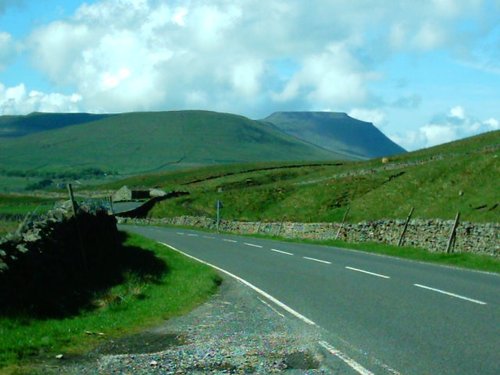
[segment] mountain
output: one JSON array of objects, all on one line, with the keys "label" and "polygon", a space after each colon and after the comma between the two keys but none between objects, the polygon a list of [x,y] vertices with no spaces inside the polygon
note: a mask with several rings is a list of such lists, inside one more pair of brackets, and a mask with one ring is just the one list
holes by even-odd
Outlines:
[{"label": "mountain", "polygon": [[[203,165],[238,163],[261,161],[345,160],[345,155],[319,147],[284,133],[273,126],[237,115],[203,111],[172,111],[168,112],[143,112],[112,115],[60,114],[52,115],[34,114],[26,116],[9,116],[2,118],[3,129],[13,128],[10,137],[0,137],[0,167],[6,172],[14,170],[47,171],[71,171],[98,168],[104,171],[114,171],[124,175],[157,170],[175,169]],[[25,136],[12,135],[33,131]]]},{"label": "mountain", "polygon": [[368,158],[393,155],[406,152],[405,150],[388,138],[371,123],[358,120],[350,117],[346,113],[324,112],[277,112],[261,121],[269,122],[282,131],[288,134],[331,151],[342,153],[349,158],[355,157]]},{"label": "mountain", "polygon": [[33,133],[61,128],[68,126],[82,124],[99,120],[114,115],[104,114],[70,113],[43,113],[35,112],[25,116],[16,115],[12,116],[0,116],[0,137],[18,137]]}]

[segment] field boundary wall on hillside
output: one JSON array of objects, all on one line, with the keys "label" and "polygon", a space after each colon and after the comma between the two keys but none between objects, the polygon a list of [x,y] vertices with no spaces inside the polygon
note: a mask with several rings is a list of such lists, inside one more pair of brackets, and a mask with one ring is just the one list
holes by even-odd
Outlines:
[{"label": "field boundary wall on hillside", "polygon": [[99,278],[99,271],[106,272],[106,266],[115,262],[118,246],[118,234],[115,217],[102,208],[79,209],[75,216],[67,206],[49,211],[43,218],[23,223],[18,231],[0,238],[0,312],[10,308],[32,309],[32,307],[43,308],[57,305],[67,289],[75,286],[75,293],[79,293],[77,286],[87,284],[93,278]]}]

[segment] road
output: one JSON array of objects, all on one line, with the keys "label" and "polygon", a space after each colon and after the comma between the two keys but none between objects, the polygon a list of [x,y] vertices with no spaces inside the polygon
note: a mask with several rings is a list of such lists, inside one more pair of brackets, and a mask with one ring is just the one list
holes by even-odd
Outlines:
[{"label": "road", "polygon": [[115,214],[119,214],[131,211],[145,204],[145,201],[131,201],[129,202],[114,202],[113,205],[113,210]]},{"label": "road", "polygon": [[320,343],[329,352],[352,361],[350,367],[354,373],[451,374],[500,374],[500,276],[492,274],[464,270],[331,247],[293,243],[222,234],[213,234],[191,230],[168,228],[127,226],[123,228],[159,241],[238,276],[276,299],[273,305],[284,313],[294,312],[322,329],[324,340]]}]

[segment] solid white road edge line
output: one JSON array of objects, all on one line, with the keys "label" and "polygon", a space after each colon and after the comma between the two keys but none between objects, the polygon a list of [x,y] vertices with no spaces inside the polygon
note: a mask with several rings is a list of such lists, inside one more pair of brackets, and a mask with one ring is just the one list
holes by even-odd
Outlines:
[{"label": "solid white road edge line", "polygon": [[326,342],[324,341],[319,341],[319,345],[320,345],[333,355],[339,358],[360,374],[365,375],[375,375],[370,371],[368,370],[358,363],[345,354],[341,352]]},{"label": "solid white road edge line", "polygon": [[371,272],[364,270],[351,267],[347,266],[345,268],[350,270],[367,274],[374,276],[376,276],[382,278],[388,279],[391,277]]},{"label": "solid white road edge line", "polygon": [[279,253],[288,255],[292,256],[295,254],[291,253],[284,251],[276,249],[271,249],[271,251]]},{"label": "solid white road edge line", "polygon": [[285,316],[278,311],[272,306],[265,301],[258,297],[257,297],[261,302],[267,306],[273,311],[280,316],[284,318]]},{"label": "solid white road edge line", "polygon": [[237,243],[237,241],[235,240],[228,239],[224,239],[222,240],[226,242]]},{"label": "solid white road edge line", "polygon": [[[255,286],[249,282],[227,271],[208,262],[202,260],[184,252],[168,244],[159,241],[159,243],[175,251],[199,262],[207,265],[233,278],[242,283],[273,303],[297,318],[310,325],[317,326],[317,324],[269,294]],[[338,357],[361,375],[375,375],[368,370],[345,354],[337,350],[325,341],[319,341],[319,344],[322,346],[332,354]],[[279,315],[284,316],[274,309]],[[261,301],[265,303],[262,299]]]},{"label": "solid white road edge line", "polygon": [[245,245],[253,247],[261,248],[264,246],[248,243],[244,243]]},{"label": "solid white road edge line", "polygon": [[482,305],[486,305],[487,303],[482,301],[473,299],[463,296],[449,292],[434,288],[426,286],[419,284],[414,284],[414,286],[425,289],[433,291],[447,295],[457,298],[461,299],[478,304]]},{"label": "solid white road edge line", "polygon": [[166,243],[160,242],[161,244],[174,250],[182,254],[199,262],[207,265],[223,273],[224,273],[240,282],[249,287],[264,297],[292,315],[296,317],[306,323],[310,325],[316,326],[316,323],[302,315],[290,307],[286,305],[272,296],[245,280],[221,268],[179,250],[172,246]]},{"label": "solid white road edge line", "polygon": [[331,262],[318,259],[309,257],[305,257],[305,256],[302,258],[309,260],[318,262],[327,264],[331,264]]}]

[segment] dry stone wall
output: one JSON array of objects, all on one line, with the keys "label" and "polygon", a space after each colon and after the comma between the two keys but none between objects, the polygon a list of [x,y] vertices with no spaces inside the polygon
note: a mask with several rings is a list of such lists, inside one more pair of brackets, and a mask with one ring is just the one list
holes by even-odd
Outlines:
[{"label": "dry stone wall", "polygon": [[0,312],[15,308],[29,309],[37,307],[39,313],[44,313],[43,308],[61,305],[60,300],[67,290],[88,283],[90,279],[98,277],[101,271],[105,271],[107,265],[112,263],[116,256],[117,246],[117,234],[116,219],[104,210],[80,209],[75,217],[67,205],[53,210],[41,219],[28,222],[19,230],[0,239]]},{"label": "dry stone wall", "polygon": [[[220,220],[220,231],[244,234],[262,234],[280,236],[287,238],[299,238],[321,240],[335,239],[338,233],[338,239],[350,242],[375,242],[397,245],[402,232],[405,220],[384,220],[360,222],[355,224],[323,223],[264,222],[248,222]],[[496,223],[482,223],[460,222],[456,231],[456,238],[453,251],[491,255],[496,257],[500,257],[500,225]],[[404,239],[403,245],[424,248],[432,252],[445,252],[454,221],[435,219],[430,220],[412,219],[409,223]],[[118,222],[125,223],[163,224],[189,226],[215,230],[217,225],[214,219],[205,217],[182,216],[173,218],[153,219],[128,219],[120,218]]]}]

